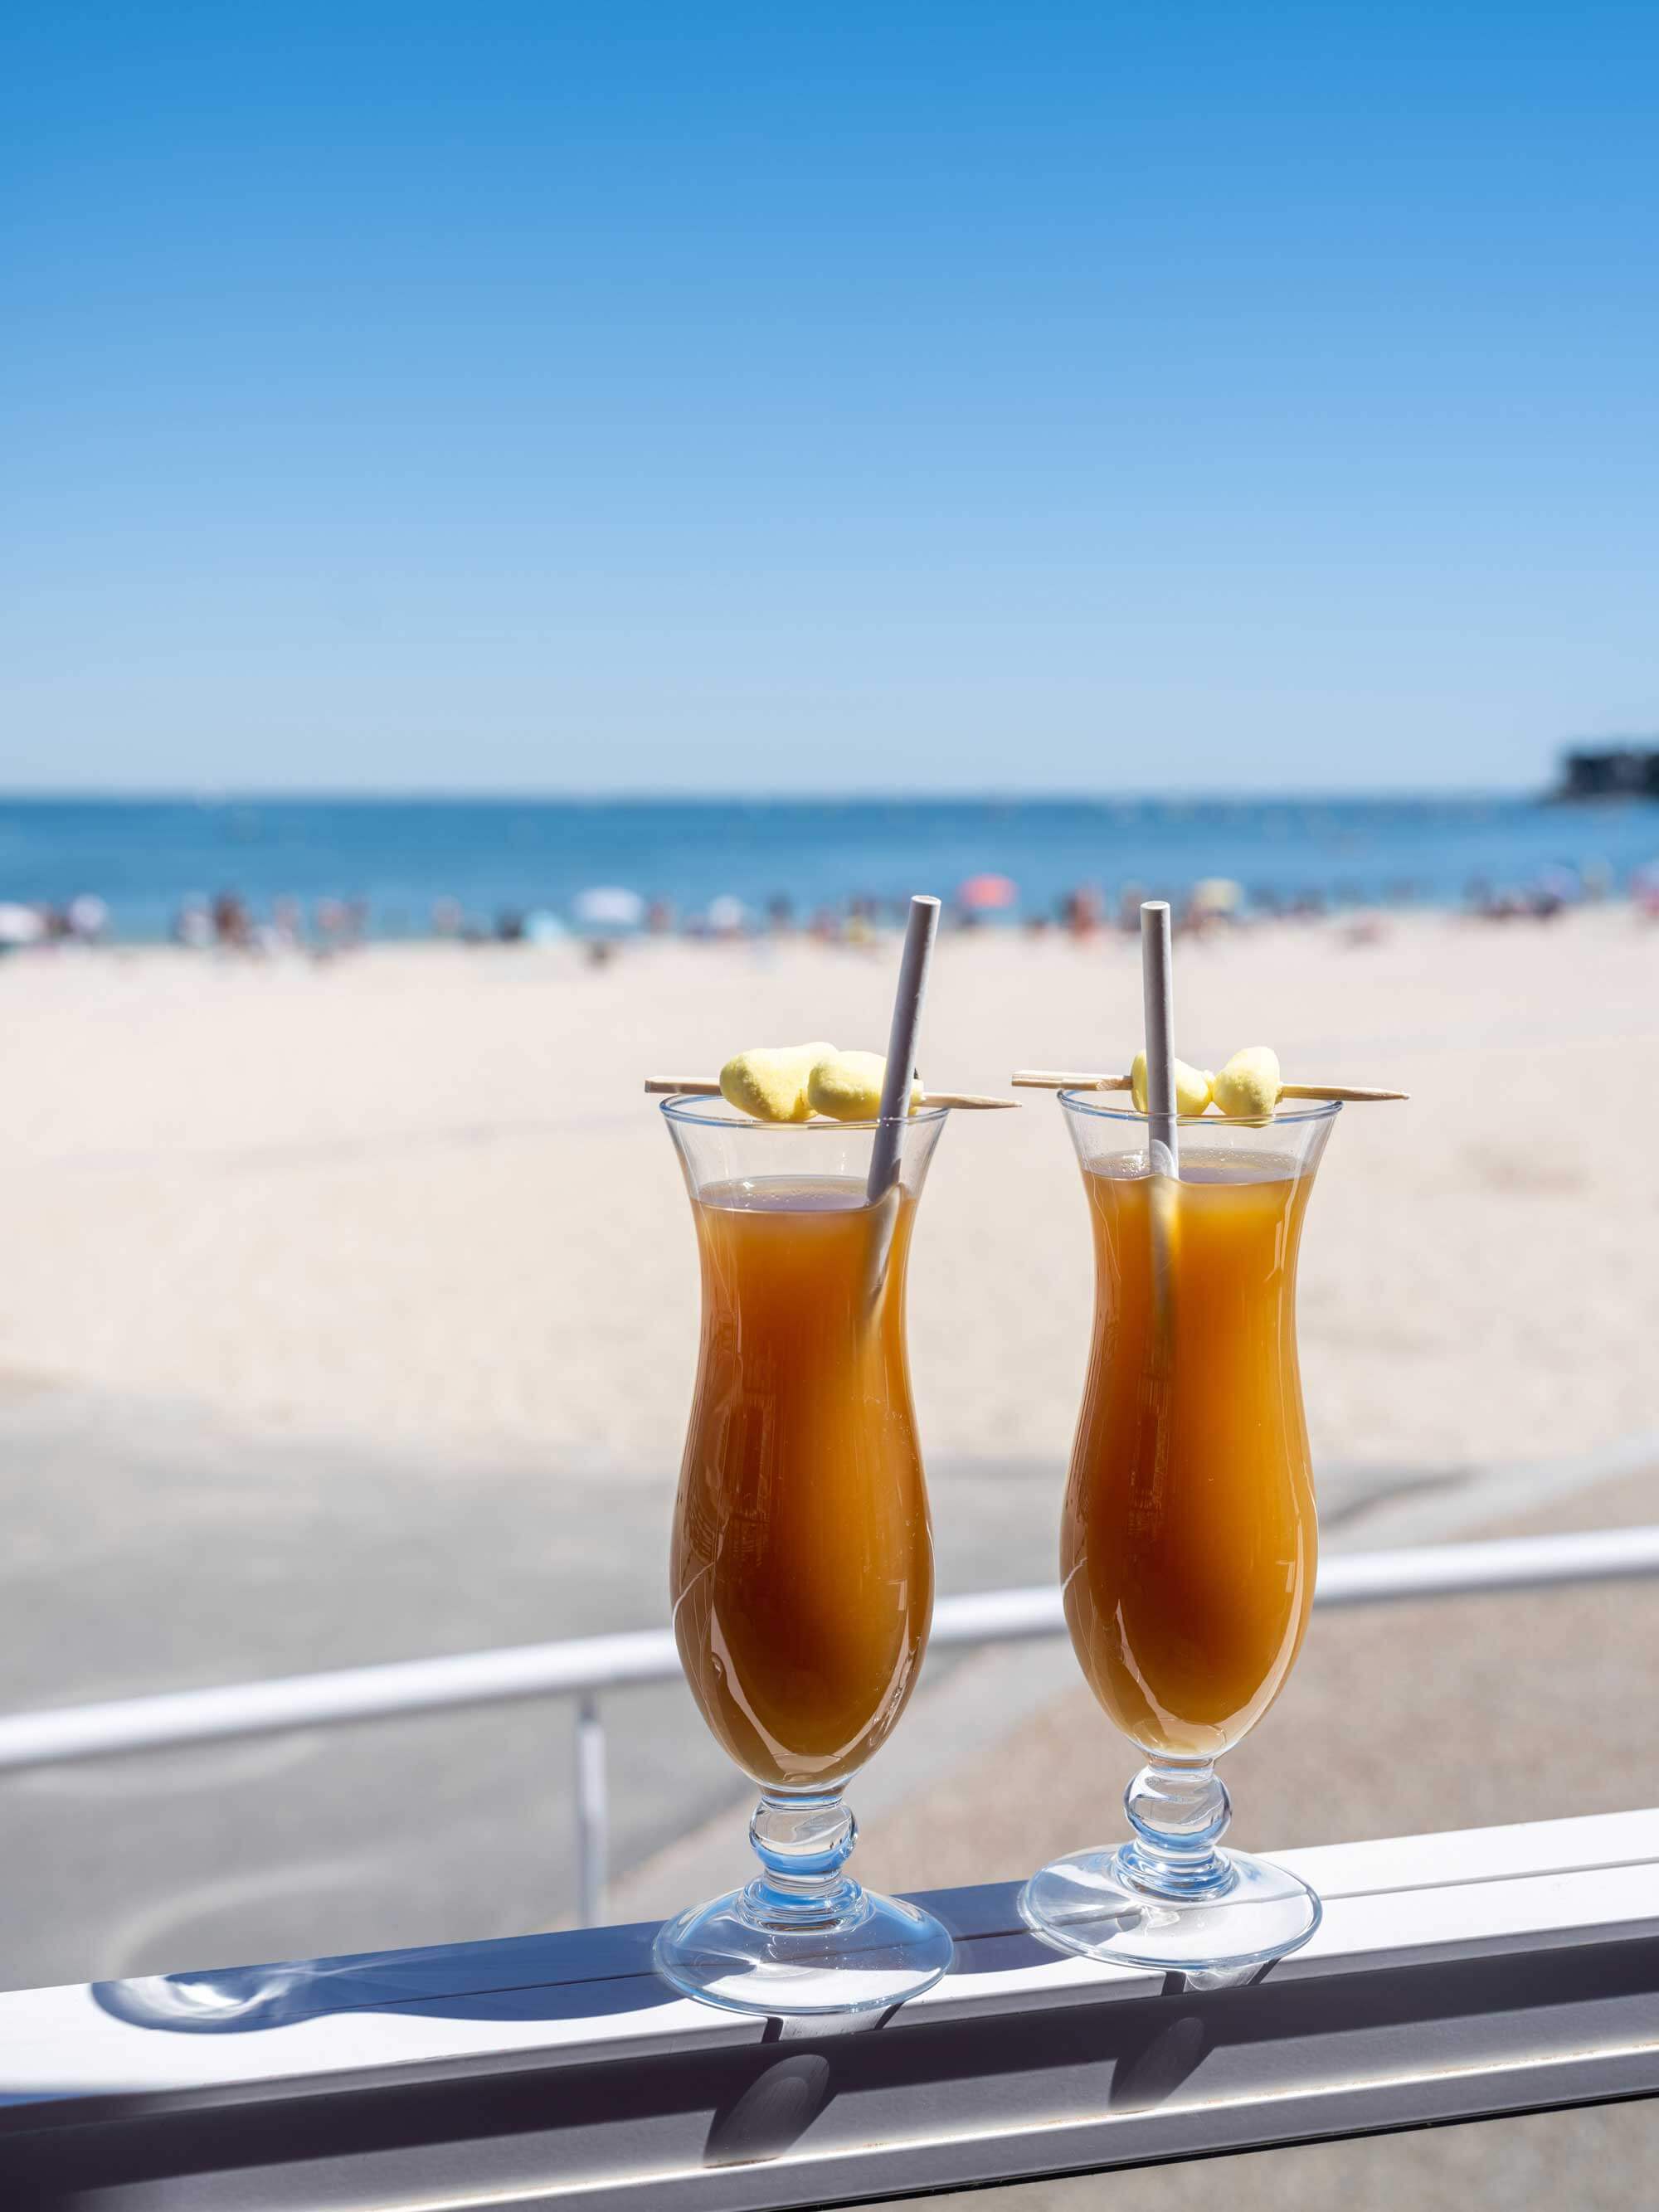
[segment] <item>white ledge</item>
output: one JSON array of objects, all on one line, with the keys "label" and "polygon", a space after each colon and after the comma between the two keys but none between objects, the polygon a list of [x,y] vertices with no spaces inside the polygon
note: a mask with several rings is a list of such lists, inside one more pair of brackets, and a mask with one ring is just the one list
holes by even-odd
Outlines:
[{"label": "white ledge", "polygon": [[931,1896],[958,1938],[958,1966],[936,1990],[875,2021],[785,2024],[728,2017],[673,1996],[650,1975],[648,1926],[0,1996],[0,2201],[179,2212],[295,2212],[327,2202],[543,2207],[734,2212],[838,2203],[1659,2093],[1659,1813],[1641,1812],[1280,1854],[1322,1890],[1327,1917],[1310,1945],[1255,1982],[1206,1989],[1054,1954],[1024,1931],[1006,1885]]}]

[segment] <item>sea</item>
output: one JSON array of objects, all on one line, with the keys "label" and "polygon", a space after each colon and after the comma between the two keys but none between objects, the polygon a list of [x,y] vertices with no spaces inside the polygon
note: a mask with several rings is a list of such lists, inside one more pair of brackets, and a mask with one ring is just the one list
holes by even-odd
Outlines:
[{"label": "sea", "polygon": [[583,892],[616,887],[671,904],[682,922],[787,899],[798,919],[859,899],[890,902],[924,889],[947,897],[975,875],[1005,876],[1016,887],[1003,919],[1051,915],[1066,894],[1087,886],[1113,902],[1127,892],[1179,898],[1203,878],[1231,878],[1250,902],[1457,905],[1474,893],[1583,887],[1617,894],[1659,861],[1659,802],[1635,801],[1573,805],[1515,797],[1079,798],[732,799],[267,798],[0,799],[0,902],[62,907],[82,894],[105,902],[113,937],[135,943],[165,938],[186,904],[234,891],[258,919],[278,898],[361,900],[371,935],[409,939],[429,934],[441,901],[483,930],[528,913],[550,933],[580,914]]}]

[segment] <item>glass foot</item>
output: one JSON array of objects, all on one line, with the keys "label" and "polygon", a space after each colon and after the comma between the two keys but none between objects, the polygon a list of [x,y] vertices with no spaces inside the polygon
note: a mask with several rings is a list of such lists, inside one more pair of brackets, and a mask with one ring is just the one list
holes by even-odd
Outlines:
[{"label": "glass foot", "polygon": [[747,2014],[791,2015],[865,2011],[891,2007],[935,1984],[950,1968],[952,1941],[942,1924],[916,1906],[842,1881],[830,1909],[810,1918],[769,1911],[761,1883],[731,1893],[665,1924],[656,1940],[653,1956],[658,1972],[681,1993],[722,2008]]},{"label": "glass foot", "polygon": [[1199,1894],[1178,1898],[1153,1893],[1135,1878],[1133,1845],[1082,1851],[1055,1861],[1030,1880],[1018,1899],[1021,1916],[1036,1934],[1068,1951],[1106,1961],[1184,1972],[1266,1963],[1304,1945],[1319,1924],[1322,1911],[1316,1893],[1297,1877],[1272,1863],[1236,1852],[1216,1852],[1231,1877]]}]

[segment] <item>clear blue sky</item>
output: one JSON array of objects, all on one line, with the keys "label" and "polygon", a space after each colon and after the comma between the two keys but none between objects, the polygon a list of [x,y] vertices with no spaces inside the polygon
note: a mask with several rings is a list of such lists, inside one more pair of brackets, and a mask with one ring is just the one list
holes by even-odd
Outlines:
[{"label": "clear blue sky", "polygon": [[1659,726],[1659,11],[1651,6],[1245,5],[784,5],[140,4],[12,9],[0,49],[0,787],[970,789],[1527,785],[1566,733]]}]

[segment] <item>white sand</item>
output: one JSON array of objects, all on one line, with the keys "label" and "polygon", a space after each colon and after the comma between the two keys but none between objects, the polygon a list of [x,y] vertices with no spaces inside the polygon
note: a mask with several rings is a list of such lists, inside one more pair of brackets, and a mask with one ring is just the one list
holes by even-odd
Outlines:
[{"label": "white sand", "polygon": [[[16,959],[0,967],[6,1047],[0,1127],[6,1263],[0,1281],[0,1371],[191,1396],[252,1423],[488,1443],[554,1464],[664,1472],[677,1461],[695,1340],[695,1269],[684,1200],[665,1133],[637,1085],[646,1072],[704,1072],[741,1043],[815,1033],[880,1047],[895,954],[649,945],[599,971],[566,951],[377,950],[326,968],[149,954]],[[1214,1065],[1243,1042],[1274,1042],[1291,1073],[1408,1087],[1411,1105],[1350,1109],[1335,1133],[1309,1221],[1302,1304],[1307,1399],[1320,1455],[1427,1463],[1569,1451],[1654,1424],[1659,1212],[1659,933],[1611,909],[1540,929],[1415,919],[1362,950],[1330,927],[1285,927],[1178,952],[1178,1042],[1184,1056]],[[939,1151],[919,1235],[911,1297],[916,1387],[926,1440],[934,1451],[1053,1456],[1058,1475],[1075,1413],[1090,1294],[1086,1224],[1058,1108],[1031,1093],[1019,1115],[958,1116]],[[999,1087],[1012,1066],[1127,1062],[1137,1036],[1138,978],[1133,945],[955,938],[941,944],[927,1013],[923,1068],[938,1085]]]}]

